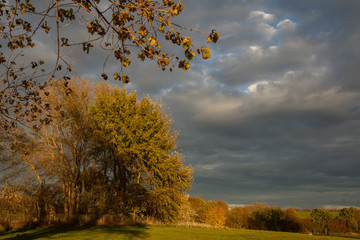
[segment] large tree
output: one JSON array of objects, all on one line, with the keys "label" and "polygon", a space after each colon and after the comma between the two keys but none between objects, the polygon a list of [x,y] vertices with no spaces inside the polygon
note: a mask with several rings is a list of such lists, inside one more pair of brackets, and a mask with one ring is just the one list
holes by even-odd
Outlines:
[{"label": "large tree", "polygon": [[44,184],[47,179],[43,169],[44,160],[39,147],[38,142],[28,130],[22,127],[17,128],[7,128],[9,129],[0,128],[0,183],[1,181],[0,187],[13,187],[18,193],[30,190],[35,188],[33,195],[37,196],[37,216],[41,221],[45,215],[44,188]]},{"label": "large tree", "polygon": [[[178,219],[180,210],[186,199],[183,192],[190,189],[192,169],[184,164],[183,157],[177,150],[176,142],[177,132],[171,129],[172,122],[169,116],[163,114],[160,103],[152,102],[148,96],[138,101],[135,92],[128,94],[125,89],[113,88],[106,84],[100,84],[94,87],[87,87],[78,81],[57,81],[47,90],[48,94],[42,97],[45,105],[51,104],[57,107],[48,109],[40,114],[53,116],[38,129],[22,131],[22,141],[16,145],[12,145],[6,148],[3,143],[4,161],[8,164],[9,170],[17,173],[16,178],[25,178],[25,172],[11,166],[16,165],[32,171],[34,176],[39,177],[37,184],[41,190],[43,178],[47,179],[47,186],[53,186],[62,190],[53,193],[56,199],[63,199],[62,204],[63,210],[58,208],[57,212],[63,212],[68,216],[85,213],[100,214],[122,214],[134,218],[146,215],[165,221],[173,221]],[[17,158],[5,157],[11,154]],[[49,202],[48,205],[54,206],[57,204]],[[27,142],[32,144],[32,148],[26,144]],[[36,156],[30,152],[37,152]]]},{"label": "large tree", "polygon": [[[0,135],[1,139],[0,146],[0,162],[2,166],[1,180],[5,182],[10,182],[14,185],[23,185],[26,191],[29,181],[38,188],[38,216],[41,222],[46,214],[44,194],[44,184],[51,185],[55,183],[61,186],[63,193],[65,212],[71,215],[76,210],[75,199],[78,195],[81,179],[81,172],[87,170],[89,163],[86,154],[88,150],[89,146],[88,142],[90,129],[90,125],[86,117],[90,101],[88,95],[89,89],[83,85],[73,81],[65,85],[60,82],[54,82],[51,88],[47,88],[46,95],[42,96],[44,103],[45,109],[37,114],[42,115],[41,119],[46,119],[39,128],[33,129],[27,129],[25,124],[14,128],[0,128]],[[75,90],[70,92],[70,87]],[[55,108],[47,107],[51,105]],[[30,180],[35,178],[35,182]]]},{"label": "large tree", "polygon": [[[43,88],[54,79],[59,79],[76,74],[75,62],[71,56],[71,52],[75,52],[79,46],[86,54],[91,54],[94,48],[103,50],[108,53],[108,57],[104,60],[104,65],[109,57],[113,58],[119,62],[118,72],[107,72],[104,66],[104,72],[98,74],[106,80],[109,74],[115,79],[128,83],[130,79],[124,70],[131,64],[131,56],[135,55],[141,60],[150,59],[156,61],[159,68],[171,70],[176,67],[186,70],[190,69],[190,62],[198,53],[205,59],[211,58],[209,47],[203,46],[195,46],[187,33],[194,31],[200,32],[206,35],[208,43],[218,41],[219,35],[215,31],[205,32],[181,26],[173,22],[172,18],[180,14],[183,9],[182,1],[164,0],[52,0],[45,1],[23,0],[0,0],[0,63],[1,67],[0,76],[0,115],[6,123],[12,125],[20,119],[27,118],[31,120],[36,117],[42,102],[38,90]],[[29,54],[28,50],[38,46],[47,34],[56,41],[51,41],[56,53],[52,60],[43,58],[44,54]],[[169,46],[173,44],[183,47],[184,56]],[[85,38],[78,38],[82,35],[76,33],[84,29],[89,33]]]},{"label": "large tree", "polygon": [[54,180],[60,184],[63,192],[65,213],[70,216],[79,212],[80,204],[85,185],[93,186],[91,181],[85,182],[84,173],[88,173],[94,166],[94,157],[91,153],[94,143],[92,137],[92,122],[88,115],[88,111],[91,103],[90,88],[76,81],[64,82],[53,82],[52,88],[48,89],[48,95],[43,97],[45,105],[52,105],[56,107],[53,110],[49,108],[44,114],[52,116],[48,123],[44,123],[40,129],[35,130],[32,134],[37,141],[38,147],[46,160],[43,165],[43,169],[49,177],[52,176]]},{"label": "large tree", "polygon": [[168,115],[162,114],[160,103],[153,103],[148,96],[138,101],[136,93],[127,94],[126,89],[111,89],[107,85],[103,85],[96,94],[95,103],[90,110],[96,125],[96,137],[103,145],[108,154],[104,164],[109,168],[108,177],[113,187],[118,190],[127,212],[131,213],[133,217],[138,213],[149,214],[164,220],[175,220],[177,216],[184,198],[183,191],[190,189],[191,177],[192,170],[184,165],[182,155],[176,151],[176,141],[177,133],[171,130],[171,121]]}]

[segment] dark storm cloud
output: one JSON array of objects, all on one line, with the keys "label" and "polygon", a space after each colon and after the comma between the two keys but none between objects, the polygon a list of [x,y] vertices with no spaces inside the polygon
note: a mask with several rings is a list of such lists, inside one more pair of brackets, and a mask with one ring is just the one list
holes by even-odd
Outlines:
[{"label": "dark storm cloud", "polygon": [[[278,0],[238,0],[183,0],[184,12],[177,19],[178,23],[207,31],[215,28],[220,34],[220,41],[215,45],[211,44],[212,56],[210,60],[204,61],[197,59],[192,62],[192,70],[185,72],[177,70],[172,73],[160,71],[153,62],[140,63],[134,60],[128,71],[133,81],[126,87],[142,96],[149,93],[153,99],[161,99],[166,112],[171,114],[174,121],[174,127],[181,131],[178,143],[188,163],[195,168],[193,189],[189,194],[207,199],[221,199],[229,203],[244,204],[263,201],[273,205],[312,208],[326,206],[360,206],[360,176],[357,172],[360,168],[360,78],[360,14],[360,0],[306,0],[300,1]],[[95,81],[100,78],[106,53],[94,48],[96,58],[90,58],[79,50],[74,49],[72,61],[80,60],[76,65],[78,73]],[[46,39],[40,45],[52,60],[54,52],[48,47],[52,40]],[[205,44],[206,37],[194,32],[192,40],[200,45]],[[110,59],[106,68],[115,72],[119,66]],[[79,37],[89,35],[84,31],[77,31]],[[71,34],[73,30],[64,28],[63,32]]]},{"label": "dark storm cloud", "polygon": [[[171,87],[162,95],[163,102],[172,112],[176,127],[181,130],[179,144],[187,160],[196,169],[192,195],[198,195],[208,199],[222,199],[230,203],[248,203],[262,201],[279,206],[318,207],[326,205],[359,205],[359,179],[357,171],[360,167],[359,159],[360,129],[358,105],[360,98],[356,89],[358,72],[356,61],[360,55],[356,40],[359,34],[355,12],[347,10],[357,6],[339,6],[340,13],[336,12],[338,1],[321,6],[308,1],[304,4],[292,2],[292,8],[280,2],[273,4],[263,1],[206,1],[197,1],[193,8],[187,12],[186,19],[201,26],[210,26],[216,28],[223,38],[214,48],[215,53],[210,61],[190,75],[182,75],[186,79]],[[204,8],[199,11],[200,4]]]},{"label": "dark storm cloud", "polygon": [[[283,97],[282,101],[271,104],[265,104],[269,101],[254,98],[248,101],[248,93],[228,95],[220,94],[219,88],[207,89],[202,82],[198,88],[192,87],[192,90],[174,91],[163,101],[179,111],[174,118],[182,130],[180,143],[188,160],[196,169],[194,188],[193,192],[205,197],[215,199],[221,198],[232,202],[245,203],[257,201],[266,201],[275,204],[287,205],[296,204],[300,207],[312,207],[328,204],[335,205],[339,202],[329,202],[327,197],[314,199],[311,205],[297,202],[285,202],[284,194],[296,195],[308,191],[308,196],[315,192],[322,191],[333,191],[334,200],[339,201],[336,196],[340,197],[337,192],[358,188],[359,150],[359,112],[350,111],[353,102],[358,102],[359,97],[353,94],[336,96],[337,92],[323,93],[317,97],[311,98],[307,94],[298,102],[286,103],[288,96],[277,93],[269,96]],[[203,191],[204,185],[207,185],[208,191]],[[265,92],[256,97],[266,96]],[[246,198],[252,192],[252,197]],[[321,97],[324,103],[319,102]],[[293,189],[299,189],[298,193]],[[184,106],[178,104],[183,102]]]},{"label": "dark storm cloud", "polygon": [[[248,203],[262,201],[277,205],[286,206],[309,207],[359,205],[360,190],[358,173],[360,152],[358,148],[360,141],[359,103],[360,97],[357,87],[359,48],[355,42],[359,35],[358,15],[353,10],[358,3],[349,1],[340,6],[337,0],[320,5],[310,1],[293,2],[285,1],[257,1],[247,2],[225,1],[223,6],[216,6],[215,13],[231,4],[234,8],[244,6],[247,10],[237,17],[224,13],[211,24],[225,32],[224,38],[215,48],[216,53],[212,61],[207,63],[202,79],[173,88],[163,96],[163,102],[172,110],[176,126],[182,130],[179,142],[187,159],[196,169],[192,194],[202,196],[208,199],[223,199],[230,203]],[[207,21],[204,25],[210,25]],[[210,2],[208,8],[212,7]]]}]

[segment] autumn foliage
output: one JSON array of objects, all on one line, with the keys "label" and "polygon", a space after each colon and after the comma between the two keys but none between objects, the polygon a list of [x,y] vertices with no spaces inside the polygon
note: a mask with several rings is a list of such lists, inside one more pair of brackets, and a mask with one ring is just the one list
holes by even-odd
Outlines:
[{"label": "autumn foliage", "polygon": [[[78,73],[74,59],[80,57],[72,53],[81,51],[98,59],[104,67],[97,75],[105,80],[112,79],[128,83],[131,77],[127,75],[126,69],[137,60],[137,64],[142,64],[142,61],[149,60],[155,62],[160,69],[171,71],[176,68],[189,70],[191,61],[198,56],[204,59],[210,59],[210,43],[216,43],[220,35],[214,30],[204,31],[177,24],[173,19],[182,13],[184,7],[180,0],[131,0],[127,1],[121,0],[108,1],[92,0],[58,0],[50,1],[20,0],[12,1],[0,0],[0,116],[7,127],[12,127],[29,119],[33,120],[39,114],[34,114],[44,107],[41,95],[44,89],[56,79],[70,78],[74,76],[80,77],[81,73]],[[39,51],[39,47],[48,40],[49,48],[54,50],[56,56],[47,56],[28,53],[31,51]],[[191,32],[197,32],[204,35],[202,44],[191,40]],[[117,67],[111,71],[106,67],[108,60],[117,63]]]},{"label": "autumn foliage", "polygon": [[[184,164],[182,155],[177,151],[176,140],[178,133],[171,129],[172,120],[162,112],[160,103],[152,102],[148,96],[138,101],[136,93],[127,93],[125,89],[113,88],[106,84],[101,84],[90,88],[80,82],[74,80],[56,82],[43,97],[49,107],[40,114],[52,116],[37,129],[33,130],[18,128],[16,132],[4,132],[0,146],[1,152],[1,162],[4,167],[0,199],[0,218],[9,219],[12,215],[20,213],[32,216],[33,221],[42,222],[56,222],[59,216],[64,216],[66,222],[83,215],[98,217],[106,215],[116,215],[125,221],[127,219],[133,222],[149,217],[165,222],[173,222],[179,220],[179,214],[186,200],[184,191],[190,189],[192,169]],[[32,202],[26,206],[21,206],[22,202]],[[92,93],[89,89],[96,89]]]},{"label": "autumn foliage", "polygon": [[263,230],[289,232],[294,232],[318,234],[333,234],[358,233],[357,227],[360,222],[360,210],[353,208],[346,208],[336,211],[331,211],[324,209],[315,209],[311,211],[311,217],[301,217],[297,212],[298,210],[291,208],[283,210],[277,206],[271,207],[264,203],[258,203],[229,209],[224,201],[207,201],[199,197],[190,197],[188,200],[195,211],[194,221],[217,227],[225,227],[246,229]]}]

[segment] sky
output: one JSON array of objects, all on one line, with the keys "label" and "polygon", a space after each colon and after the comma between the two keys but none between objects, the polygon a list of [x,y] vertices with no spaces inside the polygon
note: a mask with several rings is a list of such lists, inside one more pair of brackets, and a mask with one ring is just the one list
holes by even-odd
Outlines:
[{"label": "sky", "polygon": [[[216,29],[221,39],[215,44],[210,44],[211,60],[194,59],[191,71],[176,70],[172,72],[159,70],[154,62],[133,62],[128,72],[132,82],[125,87],[129,90],[136,90],[139,96],[149,94],[152,99],[161,101],[165,112],[171,115],[174,122],[173,127],[180,131],[178,145],[185,158],[186,163],[194,168],[194,180],[189,194],[209,200],[223,200],[231,206],[261,202],[282,207],[314,208],[327,207],[360,206],[360,45],[360,0],[221,0],[181,0],[184,5],[183,13],[175,19],[177,23],[206,31]],[[73,53],[79,61],[75,66],[80,76],[95,81],[101,80],[102,64],[106,56],[99,51],[98,56],[90,58],[83,54]],[[42,39],[38,39],[38,44],[42,49],[31,54],[43,54],[50,59],[57,54]],[[204,44],[206,36],[190,32],[194,43]],[[108,69],[117,69],[117,65],[110,64]]]}]

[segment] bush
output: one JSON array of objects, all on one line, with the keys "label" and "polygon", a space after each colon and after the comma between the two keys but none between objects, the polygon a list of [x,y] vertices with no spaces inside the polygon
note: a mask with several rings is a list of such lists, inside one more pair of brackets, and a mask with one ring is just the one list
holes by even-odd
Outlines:
[{"label": "bush", "polygon": [[200,209],[202,205],[206,203],[206,201],[200,197],[189,197],[188,200],[190,204],[192,209],[195,211],[196,211]]},{"label": "bush", "polygon": [[282,210],[281,208],[275,206],[272,208],[266,205],[260,204],[256,204],[243,208],[235,208],[229,211],[226,217],[226,226],[238,228],[246,228],[260,230],[280,231],[289,232],[304,232],[304,227],[300,218],[293,209]]},{"label": "bush", "polygon": [[304,227],[301,221],[301,219],[297,214],[295,210],[290,208],[284,211],[283,221],[282,223],[281,230],[287,232],[302,232],[304,231]]},{"label": "bush", "polygon": [[235,228],[248,228],[249,226],[248,222],[250,217],[251,217],[252,211],[251,209],[244,207],[236,207],[238,208],[234,208],[227,212],[226,219],[225,225],[228,227]]},{"label": "bush", "polygon": [[284,224],[284,212],[281,208],[277,207],[273,207],[271,210],[266,213],[267,215],[268,216],[265,216],[266,223],[265,221],[266,230],[275,231],[281,231]]},{"label": "bush", "polygon": [[5,231],[5,232],[10,230],[11,229],[10,224],[10,222],[4,219],[0,219],[0,231]]},{"label": "bush", "polygon": [[[360,210],[359,209],[356,209],[355,213],[354,211],[354,218],[358,224],[359,227],[360,225]],[[359,232],[359,229],[358,230]]]},{"label": "bush", "polygon": [[317,223],[312,220],[313,219],[307,218],[299,218],[299,221],[302,227],[304,233],[309,233],[318,234],[323,232],[323,228]]},{"label": "bush", "polygon": [[197,212],[197,219],[199,222],[219,227],[225,226],[226,216],[226,214],[228,210],[227,204],[222,201],[214,202],[216,201],[210,201],[205,203],[201,206],[201,207]]},{"label": "bush", "polygon": [[331,219],[328,223],[328,228],[330,233],[344,233],[349,232],[349,229],[346,223],[343,219],[339,218],[335,219]]},{"label": "bush", "polygon": [[248,223],[249,229],[260,230],[265,230],[267,229],[266,224],[267,226],[267,220],[269,213],[269,212],[271,209],[267,204],[261,203],[256,203],[251,206],[253,209],[253,211],[250,218],[248,219]]}]

